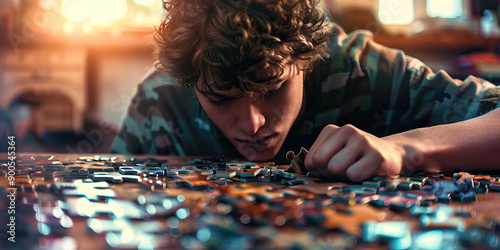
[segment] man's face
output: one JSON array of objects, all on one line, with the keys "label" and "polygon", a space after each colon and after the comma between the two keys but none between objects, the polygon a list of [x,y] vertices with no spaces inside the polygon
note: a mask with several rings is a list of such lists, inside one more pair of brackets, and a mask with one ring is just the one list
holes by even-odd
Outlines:
[{"label": "man's face", "polygon": [[203,108],[211,119],[239,151],[243,156],[249,160],[256,161],[264,161],[272,159],[279,151],[291,127],[295,121],[301,109],[303,98],[303,72],[295,66],[287,66],[282,76],[283,82],[269,87],[269,94],[252,98],[239,89],[233,88],[227,91],[221,90],[214,90],[218,96],[222,96],[226,97],[222,101],[209,94],[200,92],[195,88],[199,100]]}]

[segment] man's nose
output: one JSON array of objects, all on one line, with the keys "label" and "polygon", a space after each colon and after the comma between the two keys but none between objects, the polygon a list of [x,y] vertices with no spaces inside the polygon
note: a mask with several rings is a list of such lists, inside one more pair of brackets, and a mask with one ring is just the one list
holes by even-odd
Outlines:
[{"label": "man's nose", "polygon": [[239,115],[238,124],[239,128],[243,130],[247,135],[255,135],[259,129],[265,124],[265,117],[261,109],[262,108],[256,101],[252,101],[241,110]]}]

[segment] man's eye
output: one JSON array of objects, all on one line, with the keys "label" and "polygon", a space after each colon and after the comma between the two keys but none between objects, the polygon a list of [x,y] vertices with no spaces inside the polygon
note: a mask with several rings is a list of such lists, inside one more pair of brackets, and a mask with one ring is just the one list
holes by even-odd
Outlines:
[{"label": "man's eye", "polygon": [[209,100],[211,104],[212,104],[218,107],[219,108],[224,106],[227,102],[228,101],[223,100],[215,101],[213,100]]},{"label": "man's eye", "polygon": [[284,81],[286,82],[283,82],[281,86],[277,89],[272,90],[268,91],[267,92],[265,95],[266,97],[270,97],[278,95],[282,90],[284,88],[285,84],[287,84],[288,81]]},{"label": "man's eye", "polygon": [[270,97],[275,96],[279,94],[281,90],[281,87],[280,89],[269,91],[266,93],[266,97]]}]

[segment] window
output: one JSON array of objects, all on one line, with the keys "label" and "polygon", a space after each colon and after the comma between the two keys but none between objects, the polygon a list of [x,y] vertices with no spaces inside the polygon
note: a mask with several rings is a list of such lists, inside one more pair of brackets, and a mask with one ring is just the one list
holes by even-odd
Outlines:
[{"label": "window", "polygon": [[430,17],[447,18],[456,18],[462,16],[463,12],[463,7],[462,0],[427,0],[427,12]]},{"label": "window", "polygon": [[378,16],[380,21],[385,24],[390,25],[406,25],[411,23],[414,19],[414,0],[379,0]]}]

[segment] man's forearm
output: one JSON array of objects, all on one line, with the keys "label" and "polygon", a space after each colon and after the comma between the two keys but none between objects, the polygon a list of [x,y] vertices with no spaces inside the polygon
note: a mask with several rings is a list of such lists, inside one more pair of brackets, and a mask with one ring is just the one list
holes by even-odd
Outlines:
[{"label": "man's forearm", "polygon": [[500,169],[500,109],[496,109],[482,116],[462,122],[417,129],[382,138],[399,145],[406,151],[404,162],[403,171],[414,170],[440,170],[445,171],[460,170],[483,169]]}]

